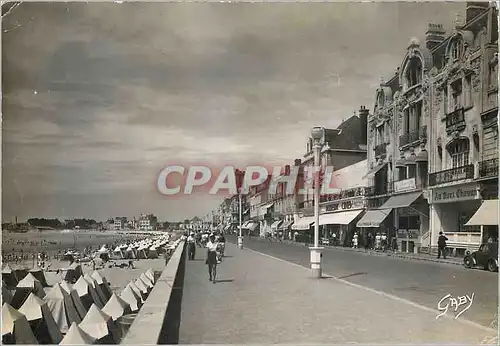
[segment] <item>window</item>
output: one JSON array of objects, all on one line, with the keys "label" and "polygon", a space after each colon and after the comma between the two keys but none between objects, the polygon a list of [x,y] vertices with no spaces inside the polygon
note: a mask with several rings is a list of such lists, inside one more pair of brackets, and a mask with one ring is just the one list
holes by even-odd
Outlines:
[{"label": "window", "polygon": [[422,79],[422,64],[419,58],[412,58],[409,63],[408,66],[406,76],[407,81],[407,85],[409,88],[414,86],[420,84]]},{"label": "window", "polygon": [[377,145],[384,143],[384,125],[377,127]]},{"label": "window", "polygon": [[416,178],[416,174],[417,168],[416,170],[416,165],[412,164],[413,165],[408,165],[408,178]]},{"label": "window", "polygon": [[451,102],[450,106],[453,108],[449,111],[453,111],[460,108],[462,105],[462,80],[460,79],[451,84],[450,87],[451,98]]},{"label": "window", "polygon": [[494,87],[498,86],[498,62],[496,57],[489,65],[489,85],[490,87]]},{"label": "window", "polygon": [[472,107],[473,105],[471,89],[472,87],[472,77],[473,76],[469,75],[465,77],[464,82],[464,98],[465,96],[464,105],[466,107]]},{"label": "window", "polygon": [[399,179],[397,180],[402,180],[407,179],[407,168],[405,167],[398,167],[398,177]]},{"label": "window", "polygon": [[410,108],[408,108],[404,110],[404,114],[403,125],[404,133],[409,133],[410,131]]},{"label": "window", "polygon": [[458,39],[457,39],[453,41],[451,48],[451,57],[452,61],[459,59],[462,55],[463,51],[463,44],[462,40]]},{"label": "window", "polygon": [[463,140],[458,140],[452,143],[449,147],[449,151],[452,163],[452,168],[462,167],[469,164],[469,143],[468,139],[461,139]]}]

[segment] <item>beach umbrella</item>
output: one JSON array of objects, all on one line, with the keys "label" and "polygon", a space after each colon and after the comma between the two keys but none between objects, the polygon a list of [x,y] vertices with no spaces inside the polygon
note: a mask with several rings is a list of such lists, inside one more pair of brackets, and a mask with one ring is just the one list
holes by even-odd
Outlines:
[{"label": "beach umbrella", "polygon": [[62,339],[62,335],[46,302],[35,295],[32,292],[18,311],[25,315],[37,340],[42,344],[58,344]]},{"label": "beach umbrella", "polygon": [[96,343],[96,339],[82,330],[76,323],[72,323],[67,333],[62,340],[59,345],[83,345],[94,344]]},{"label": "beach umbrella", "polygon": [[83,276],[78,279],[78,281],[73,285],[73,289],[76,290],[86,310],[90,309],[90,308],[94,303],[99,307],[104,307],[104,303],[101,300],[98,294],[94,288],[91,283],[89,283]]},{"label": "beach umbrella", "polygon": [[140,278],[137,278],[134,283],[143,297],[143,298],[145,301],[147,297],[150,291],[150,290]]},{"label": "beach umbrella", "polygon": [[17,309],[21,307],[21,306],[29,295],[30,293],[34,293],[36,295],[40,298],[45,298],[45,292],[41,283],[29,272],[28,275],[17,284],[11,303],[13,307]]},{"label": "beach umbrella", "polygon": [[6,303],[2,306],[2,344],[39,344],[33,333],[30,326],[29,322],[25,316],[10,305]]},{"label": "beach umbrella", "polygon": [[79,325],[82,330],[91,336],[95,338],[99,344],[113,344],[119,341],[119,332],[111,316],[103,312],[95,305],[96,304],[92,305],[84,319]]},{"label": "beach umbrella", "polygon": [[137,312],[143,304],[143,301],[141,296],[137,293],[136,293],[129,283],[125,288],[120,294],[120,298],[124,301],[129,304],[132,313]]},{"label": "beach umbrella", "polygon": [[87,309],[85,307],[76,290],[72,288],[71,284],[67,283],[66,281],[62,281],[60,284],[61,288],[67,293],[69,294],[72,299],[74,305],[81,319],[83,319],[87,313]]},{"label": "beach umbrella", "polygon": [[41,283],[43,287],[47,287],[50,285],[48,285],[45,277],[44,272],[41,268],[37,266],[29,270],[29,274],[30,273]]},{"label": "beach umbrella", "polygon": [[153,282],[144,274],[146,273],[142,273],[139,278],[146,286],[148,288],[149,288],[151,291],[154,286]]},{"label": "beach umbrella", "polygon": [[106,314],[111,316],[115,322],[119,318],[124,315],[131,314],[132,312],[131,308],[129,303],[124,300],[113,293],[103,309],[101,310]]},{"label": "beach umbrella", "polygon": [[17,286],[18,281],[13,270],[12,269],[7,263],[2,269],[2,279],[6,286],[12,288]]},{"label": "beach umbrella", "polygon": [[88,273],[87,272],[84,276],[84,280],[85,278],[93,287],[97,293],[100,299],[103,304],[103,306],[105,305],[108,299],[95,279]]},{"label": "beach umbrella", "polygon": [[111,296],[112,294],[113,293],[105,277],[101,275],[98,271],[94,271],[91,276],[99,286],[104,295],[107,301]]},{"label": "beach umbrella", "polygon": [[148,277],[153,284],[154,284],[156,280],[155,281],[155,276],[154,271],[150,268],[148,269],[147,269],[145,273],[143,273],[147,276],[145,277]]},{"label": "beach umbrella", "polygon": [[62,333],[66,333],[73,322],[79,323],[81,322],[81,318],[76,308],[70,295],[58,284],[55,284],[52,288],[48,293],[44,300],[47,302],[47,305],[55,321],[59,328]]},{"label": "beach umbrella", "polygon": [[11,304],[11,303],[13,296],[11,292],[7,287],[3,281],[2,282],[2,302],[6,303]]}]

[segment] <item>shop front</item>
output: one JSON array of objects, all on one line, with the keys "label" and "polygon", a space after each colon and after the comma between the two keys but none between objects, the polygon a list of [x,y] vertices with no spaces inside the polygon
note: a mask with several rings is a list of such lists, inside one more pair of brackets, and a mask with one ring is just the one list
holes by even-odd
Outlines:
[{"label": "shop front", "polygon": [[448,248],[457,256],[463,256],[467,250],[474,251],[478,249],[482,241],[481,236],[481,226],[467,223],[478,210],[481,205],[480,187],[477,183],[459,184],[458,185],[432,189],[430,195],[431,237],[430,241],[431,247],[434,251],[437,247],[437,241],[439,236],[439,232],[443,232],[448,239],[447,244]]},{"label": "shop front", "polygon": [[321,214],[319,218],[319,224],[322,229],[323,236],[322,241],[325,245],[341,245],[345,246],[349,244],[356,227],[355,220],[359,219],[360,215],[363,213],[364,209],[355,210],[337,211],[337,212]]},{"label": "shop front", "polygon": [[311,226],[315,221],[314,216],[305,216],[298,219],[292,226],[292,235],[294,241],[303,242],[309,242],[312,240],[313,234]]}]

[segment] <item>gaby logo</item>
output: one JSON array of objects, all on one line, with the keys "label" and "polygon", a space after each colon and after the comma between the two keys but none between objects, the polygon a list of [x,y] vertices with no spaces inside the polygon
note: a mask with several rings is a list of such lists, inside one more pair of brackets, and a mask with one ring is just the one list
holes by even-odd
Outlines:
[{"label": "gaby logo", "polygon": [[316,166],[304,166],[303,180],[299,181],[299,167],[291,167],[288,175],[283,175],[280,165],[269,170],[263,166],[248,166],[243,172],[232,166],[226,166],[221,168],[217,174],[211,167],[201,165],[186,167],[179,165],[172,165],[165,168],[159,173],[157,184],[158,191],[164,195],[171,196],[183,194],[190,195],[197,189],[205,191],[210,195],[225,194],[248,194],[251,187],[261,186],[266,183],[269,195],[277,194],[278,185],[284,184],[285,188],[284,195],[312,195],[314,190],[314,182],[316,178],[320,180],[320,195],[331,195],[341,192],[335,186],[333,179],[334,166],[327,166],[322,169]]}]

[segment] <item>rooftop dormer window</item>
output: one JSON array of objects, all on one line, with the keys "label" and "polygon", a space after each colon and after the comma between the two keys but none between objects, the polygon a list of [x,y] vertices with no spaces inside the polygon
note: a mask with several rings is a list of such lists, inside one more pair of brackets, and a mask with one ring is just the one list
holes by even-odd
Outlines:
[{"label": "rooftop dormer window", "polygon": [[409,89],[410,88],[421,83],[422,79],[422,64],[421,60],[417,57],[414,57],[409,61],[406,74],[407,85]]}]

